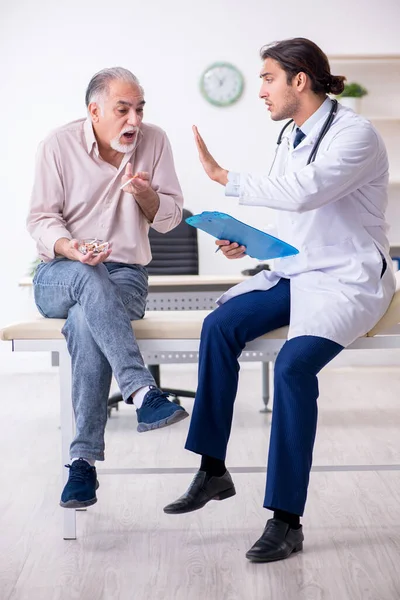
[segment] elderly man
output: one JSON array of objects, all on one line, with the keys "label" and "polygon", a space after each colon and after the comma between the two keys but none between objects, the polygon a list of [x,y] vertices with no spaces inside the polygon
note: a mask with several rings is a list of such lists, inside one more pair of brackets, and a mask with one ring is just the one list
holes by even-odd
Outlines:
[{"label": "elderly man", "polygon": [[[144,93],[137,78],[127,69],[114,68],[101,71],[92,77],[86,92],[87,117],[68,124],[52,132],[39,147],[35,179],[27,225],[30,233],[35,240],[41,260],[34,277],[35,301],[42,316],[67,319],[63,330],[72,362],[72,392],[76,423],[76,435],[70,450],[69,478],[61,497],[61,506],[68,508],[86,507],[96,502],[97,479],[95,461],[104,459],[104,432],[107,419],[107,402],[113,372],[125,402],[136,406],[139,432],[165,427],[188,417],[187,411],[168,400],[144,365],[130,322],[144,316],[148,288],[146,265],[151,259],[148,231],[150,226],[163,233],[173,229],[181,221],[183,199],[175,171],[171,149],[166,134],[156,126],[143,123]],[[101,239],[111,244],[98,253],[92,250],[82,253],[82,241],[89,238]]]}]

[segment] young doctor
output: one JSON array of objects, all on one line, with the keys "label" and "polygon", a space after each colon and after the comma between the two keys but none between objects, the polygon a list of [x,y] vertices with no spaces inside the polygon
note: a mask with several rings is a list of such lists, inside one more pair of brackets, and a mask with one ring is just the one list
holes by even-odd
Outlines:
[{"label": "young doctor", "polygon": [[[342,93],[344,77],[332,76],[326,55],[311,41],[300,37],[276,43],[261,49],[262,66],[260,98],[264,101],[273,120],[294,119],[280,137],[276,158],[269,176],[230,172],[220,167],[211,155],[196,128],[194,132],[201,162],[208,176],[225,187],[225,195],[238,198],[240,204],[278,209],[278,230],[280,238],[299,249],[298,255],[277,260],[274,272],[263,271],[228,291],[218,301],[220,306],[205,320],[201,336],[198,389],[185,449],[202,455],[200,468],[186,493],[163,509],[168,514],[179,514],[201,509],[210,499],[221,500],[235,495],[235,487],[224,462],[229,438],[238,381],[238,359],[246,343],[276,328],[289,325],[289,335],[275,362],[274,401],[264,507],[274,512],[261,536],[245,556],[251,561],[266,562],[283,559],[302,549],[304,537],[300,520],[305,507],[317,422],[318,372],[345,347],[370,330],[386,312],[395,289],[388,244],[385,214],[387,203],[388,161],[384,143],[370,122],[326,96]],[[227,259],[244,257],[245,248],[226,240],[217,242]]]}]

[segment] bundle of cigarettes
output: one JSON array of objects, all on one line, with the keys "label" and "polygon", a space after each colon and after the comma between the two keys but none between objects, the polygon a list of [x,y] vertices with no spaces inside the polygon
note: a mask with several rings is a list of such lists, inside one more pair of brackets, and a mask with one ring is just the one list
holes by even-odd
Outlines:
[{"label": "bundle of cigarettes", "polygon": [[79,245],[79,250],[82,254],[86,254],[92,251],[95,255],[101,253],[99,252],[107,251],[109,247],[109,242],[105,242],[102,240],[96,239],[86,239],[81,241]]}]

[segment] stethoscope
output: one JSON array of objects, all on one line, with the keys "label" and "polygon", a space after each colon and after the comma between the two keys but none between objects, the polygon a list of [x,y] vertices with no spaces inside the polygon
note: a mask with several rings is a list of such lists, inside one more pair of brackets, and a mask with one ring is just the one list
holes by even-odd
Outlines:
[{"label": "stethoscope", "polygon": [[[328,131],[337,113],[338,104],[338,100],[332,100],[332,105],[328,116],[313,147],[307,161],[307,165],[314,161],[320,145],[324,137]],[[292,119],[285,124],[280,133],[277,140],[277,146],[274,159],[270,171],[271,172],[275,163],[276,158],[278,150],[283,138],[283,136],[286,130],[294,121]]]}]

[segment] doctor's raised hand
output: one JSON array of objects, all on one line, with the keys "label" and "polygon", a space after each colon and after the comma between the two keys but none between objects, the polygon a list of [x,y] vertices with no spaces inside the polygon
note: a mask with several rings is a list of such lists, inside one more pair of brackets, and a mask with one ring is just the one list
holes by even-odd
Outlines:
[{"label": "doctor's raised hand", "polygon": [[[206,173],[212,180],[221,184],[222,185],[226,185],[228,181],[228,171],[224,169],[218,164],[210,153],[203,139],[199,133],[197,127],[193,125],[192,129],[194,134],[196,144],[199,154],[200,161]],[[238,243],[227,240],[216,240],[216,244],[226,257],[230,259],[235,259],[242,258],[246,255],[244,246],[240,246]]]},{"label": "doctor's raised hand", "polygon": [[208,149],[196,126],[194,124],[192,128],[196,144],[199,154],[199,158],[202,165],[206,173],[212,180],[221,184],[222,185],[226,185],[228,182],[228,171],[222,168],[215,160],[208,150]]}]

